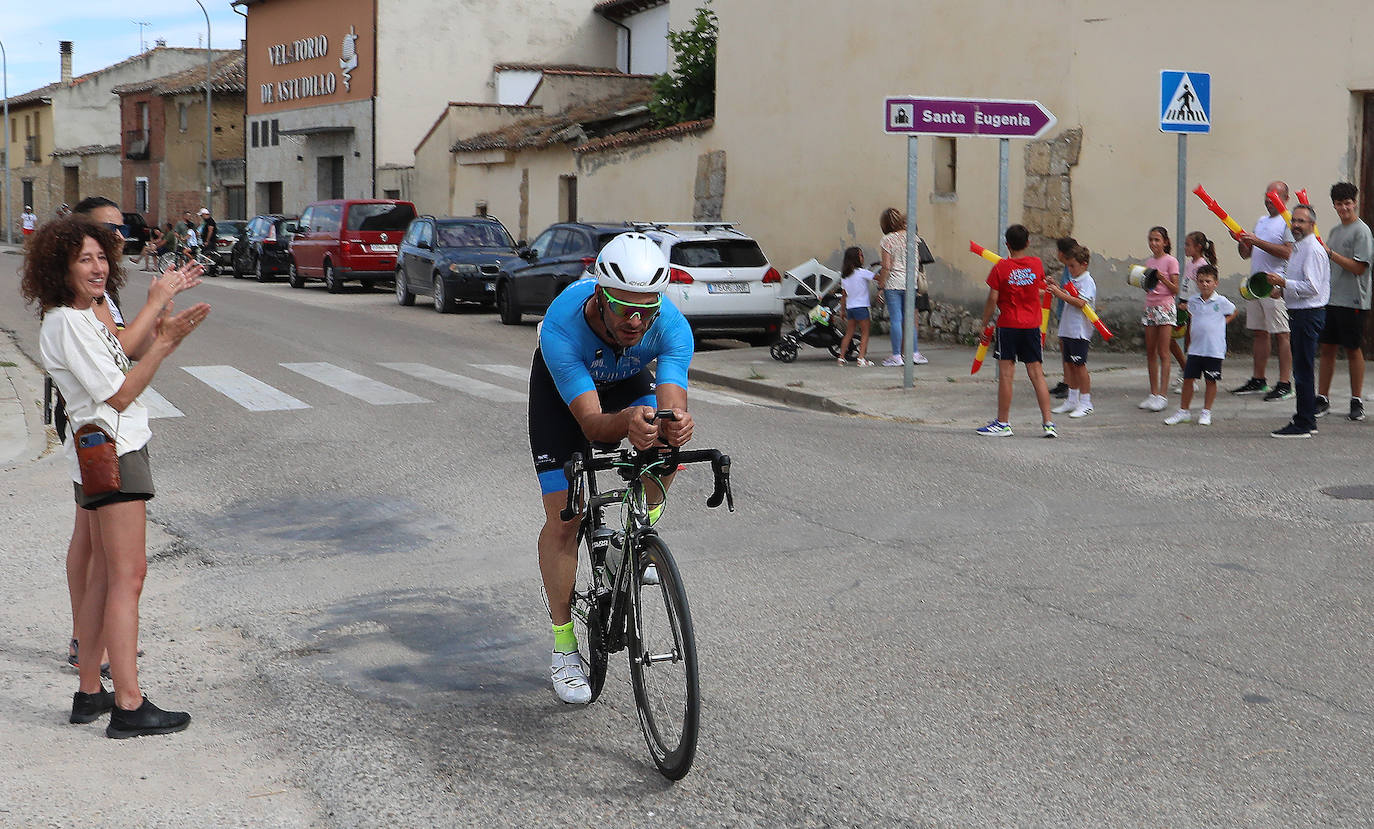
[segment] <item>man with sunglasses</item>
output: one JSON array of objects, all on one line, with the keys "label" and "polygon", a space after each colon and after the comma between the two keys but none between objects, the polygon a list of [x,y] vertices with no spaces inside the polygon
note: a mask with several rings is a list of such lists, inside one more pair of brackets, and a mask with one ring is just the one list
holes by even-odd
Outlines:
[{"label": "man with sunglasses", "polygon": [[[546,518],[538,540],[538,559],[550,610],[554,639],[551,673],[555,694],[565,703],[586,704],[592,693],[571,621],[571,599],[577,571],[577,520],[563,522],[559,514],[567,502],[563,465],[589,441],[615,443],[627,438],[637,450],[663,443],[680,447],[692,438],[693,420],[687,410],[687,376],[695,345],[689,325],[679,310],[663,299],[670,267],[658,245],[641,233],[628,232],[608,241],[591,268],[594,278],[584,278],[568,286],[551,304],[541,324],[530,377],[529,416],[530,440]],[[647,487],[652,517],[658,515],[664,495],[657,486]],[[655,419],[656,410],[673,410],[673,421]],[[647,367],[656,360],[656,373]],[[672,476],[664,476],[665,489]]]}]

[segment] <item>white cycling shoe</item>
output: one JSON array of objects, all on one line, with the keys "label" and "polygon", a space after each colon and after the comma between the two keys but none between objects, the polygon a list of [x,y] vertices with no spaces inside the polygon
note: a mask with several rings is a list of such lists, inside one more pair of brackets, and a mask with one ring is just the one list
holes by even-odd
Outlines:
[{"label": "white cycling shoe", "polygon": [[660,581],[656,565],[649,563],[646,567],[641,577],[641,585],[659,585]]},{"label": "white cycling shoe", "polygon": [[578,652],[564,653],[555,650],[552,655],[551,674],[554,691],[561,701],[568,704],[588,704],[592,697],[592,690],[588,680],[586,664]]}]

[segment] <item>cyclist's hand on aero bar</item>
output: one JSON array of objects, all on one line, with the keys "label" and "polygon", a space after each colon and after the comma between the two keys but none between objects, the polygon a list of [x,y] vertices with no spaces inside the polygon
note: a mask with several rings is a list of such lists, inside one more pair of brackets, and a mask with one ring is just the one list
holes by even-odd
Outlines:
[{"label": "cyclist's hand on aero bar", "polygon": [[691,416],[686,410],[673,408],[674,420],[659,419],[659,435],[666,444],[673,447],[680,447],[684,445],[692,438],[694,422]]},{"label": "cyclist's hand on aero bar", "polygon": [[627,436],[634,448],[638,450],[644,450],[652,447],[657,443],[659,436],[659,424],[655,420],[655,409],[647,406],[636,406],[626,410],[628,418],[627,431]]}]

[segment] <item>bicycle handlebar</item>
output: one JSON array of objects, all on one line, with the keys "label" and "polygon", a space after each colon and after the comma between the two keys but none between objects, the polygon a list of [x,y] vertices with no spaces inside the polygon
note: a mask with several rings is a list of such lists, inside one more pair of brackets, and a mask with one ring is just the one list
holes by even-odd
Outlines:
[{"label": "bicycle handlebar", "polygon": [[564,466],[564,475],[568,483],[567,502],[560,514],[561,520],[570,521],[580,513],[576,505],[582,490],[583,473],[614,470],[627,482],[635,480],[656,467],[676,468],[679,464],[710,462],[714,480],[713,492],[706,500],[707,508],[716,508],[725,502],[729,511],[734,512],[733,495],[730,480],[731,458],[716,449],[684,451],[675,447],[654,447],[646,450],[621,449],[613,453],[584,458],[582,453],[575,453]]}]

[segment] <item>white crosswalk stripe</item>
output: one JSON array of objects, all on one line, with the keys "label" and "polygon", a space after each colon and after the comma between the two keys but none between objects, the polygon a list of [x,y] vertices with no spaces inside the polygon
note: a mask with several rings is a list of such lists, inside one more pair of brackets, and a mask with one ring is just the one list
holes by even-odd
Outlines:
[{"label": "white crosswalk stripe", "polygon": [[148,411],[149,419],[183,417],[184,413],[159,393],[151,387],[147,387],[139,398]]},{"label": "white crosswalk stripe", "polygon": [[439,369],[428,365],[417,363],[379,363],[380,366],[423,380],[489,400],[500,402],[521,402],[527,398],[526,393],[517,391]]},{"label": "white crosswalk stripe", "polygon": [[[758,406],[759,404],[748,401],[719,392],[696,388],[692,388],[689,392],[689,399],[727,406]],[[530,368],[507,364],[473,364],[472,367],[500,375],[527,382],[530,374]]]},{"label": "white crosswalk stripe", "polygon": [[280,363],[282,367],[302,375],[351,396],[375,405],[388,405],[432,402],[425,398],[380,382],[344,368],[325,362],[310,362],[306,363]]},{"label": "white crosswalk stripe", "polygon": [[503,376],[523,381],[527,384],[530,374],[530,366],[521,367],[516,365],[502,364],[473,364],[472,367]]},{"label": "white crosswalk stripe", "polygon": [[231,366],[217,365],[213,366],[184,366],[184,370],[249,411],[256,412],[307,409],[309,405]]}]

